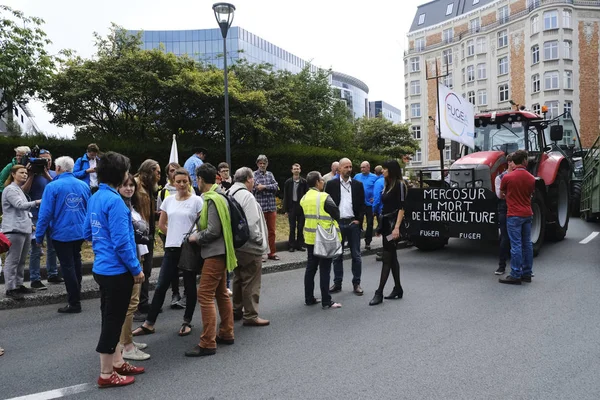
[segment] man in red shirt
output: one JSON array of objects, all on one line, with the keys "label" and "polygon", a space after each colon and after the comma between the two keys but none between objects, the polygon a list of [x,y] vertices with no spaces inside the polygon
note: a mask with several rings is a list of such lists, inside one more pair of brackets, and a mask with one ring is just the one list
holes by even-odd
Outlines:
[{"label": "man in red shirt", "polygon": [[528,156],[526,151],[518,150],[512,155],[513,171],[502,178],[500,190],[507,202],[507,229],[511,246],[511,274],[499,279],[499,283],[521,285],[522,281],[531,283],[533,258],[533,246],[531,240],[531,229],[533,212],[531,206],[531,199],[535,189],[535,178],[526,169]]}]

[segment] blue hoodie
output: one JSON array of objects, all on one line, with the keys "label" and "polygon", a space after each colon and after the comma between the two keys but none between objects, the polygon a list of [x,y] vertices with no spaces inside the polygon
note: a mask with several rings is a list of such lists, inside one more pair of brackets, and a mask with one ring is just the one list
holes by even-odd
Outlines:
[{"label": "blue hoodie", "polygon": [[95,256],[93,272],[97,274],[111,276],[123,274],[128,272],[137,277],[142,270],[137,255],[131,212],[116,190],[106,184],[99,184],[99,190],[90,199],[84,226],[84,239],[92,241],[92,246]]},{"label": "blue hoodie", "polygon": [[79,180],[70,172],[66,172],[59,175],[52,181],[47,184],[42,195],[35,236],[38,243],[42,243],[47,230],[50,229],[52,239],[62,242],[69,242],[83,239],[83,224],[85,217],[89,198],[91,194],[89,186]]}]

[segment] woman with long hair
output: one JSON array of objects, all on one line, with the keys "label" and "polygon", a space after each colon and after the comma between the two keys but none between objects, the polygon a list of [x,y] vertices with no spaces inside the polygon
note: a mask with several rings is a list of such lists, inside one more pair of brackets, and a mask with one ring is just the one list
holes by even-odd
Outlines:
[{"label": "woman with long hair", "polygon": [[34,290],[27,288],[23,285],[25,262],[30,246],[30,238],[32,231],[31,209],[40,205],[41,200],[29,201],[21,187],[27,182],[28,171],[25,166],[17,164],[10,169],[10,174],[5,183],[5,187],[2,196],[2,231],[12,243],[6,255],[4,269],[6,296],[15,299],[22,299],[24,294],[34,293]]},{"label": "woman with long hair", "polygon": [[[186,169],[180,168],[174,173],[174,181],[177,193],[166,197],[161,206],[161,213],[158,226],[166,235],[164,254],[158,281],[146,321],[133,332],[133,336],[140,336],[154,333],[156,320],[164,302],[166,293],[174,276],[178,275],[179,271],[178,266],[181,254],[181,245],[186,234],[193,225],[203,206],[203,199],[190,192],[189,188],[191,180]],[[184,287],[187,298],[183,321],[179,331],[179,336],[188,336],[191,332],[191,322],[197,301],[196,292],[196,271],[183,270]]]},{"label": "woman with long hair", "polygon": [[403,291],[400,280],[400,268],[396,251],[396,242],[400,236],[400,226],[404,217],[404,201],[407,189],[402,177],[402,171],[399,163],[395,160],[389,160],[382,164],[385,183],[381,198],[382,204],[382,220],[381,225],[378,229],[378,236],[383,234],[383,262],[379,286],[374,296],[368,305],[376,305],[382,303],[384,298],[383,291],[391,270],[393,276],[395,285],[393,291],[384,299],[401,299],[403,296]]}]

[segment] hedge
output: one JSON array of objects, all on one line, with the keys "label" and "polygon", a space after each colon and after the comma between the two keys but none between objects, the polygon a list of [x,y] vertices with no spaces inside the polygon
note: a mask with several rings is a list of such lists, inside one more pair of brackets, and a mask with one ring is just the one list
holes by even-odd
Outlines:
[{"label": "hedge", "polygon": [[[347,152],[331,149],[298,145],[286,145],[267,148],[260,148],[232,149],[232,171],[242,166],[247,166],[256,169],[256,159],[259,154],[265,154],[269,160],[268,170],[272,172],[282,188],[285,180],[291,176],[291,165],[298,162],[302,168],[302,176],[313,170],[318,170],[324,174],[330,171],[330,166],[333,161],[346,156],[353,160],[354,174],[360,171],[359,166],[362,161],[367,160],[371,163],[372,167],[385,161],[385,157],[378,155],[365,153],[358,150]],[[42,136],[29,136],[25,137],[0,137],[0,166],[6,165],[14,156],[14,147],[26,145],[32,148],[36,145],[49,150],[55,158],[65,155],[71,156],[75,160],[85,153],[88,142]],[[139,142],[133,143],[105,140],[101,140],[96,142],[102,151],[116,151],[129,157],[132,165],[132,172],[136,171],[138,166],[146,159],[150,158],[158,161],[163,168],[168,162],[170,151],[170,145]],[[206,160],[216,166],[225,159],[225,152],[224,148],[202,143],[201,145],[207,149],[208,155]],[[193,150],[179,147],[179,161],[182,166]]]}]

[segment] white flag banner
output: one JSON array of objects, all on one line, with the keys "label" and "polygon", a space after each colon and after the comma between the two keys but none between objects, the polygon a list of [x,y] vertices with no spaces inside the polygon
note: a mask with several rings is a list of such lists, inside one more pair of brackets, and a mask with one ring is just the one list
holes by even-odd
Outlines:
[{"label": "white flag banner", "polygon": [[439,109],[442,115],[440,119],[436,109],[436,125],[440,125],[438,132],[442,132],[440,137],[461,143],[470,148],[474,148],[474,107],[469,101],[447,87],[439,84]]},{"label": "white flag banner", "polygon": [[171,150],[169,159],[169,163],[179,163],[178,158],[178,152],[176,139],[176,135],[174,133],[173,137]]}]

